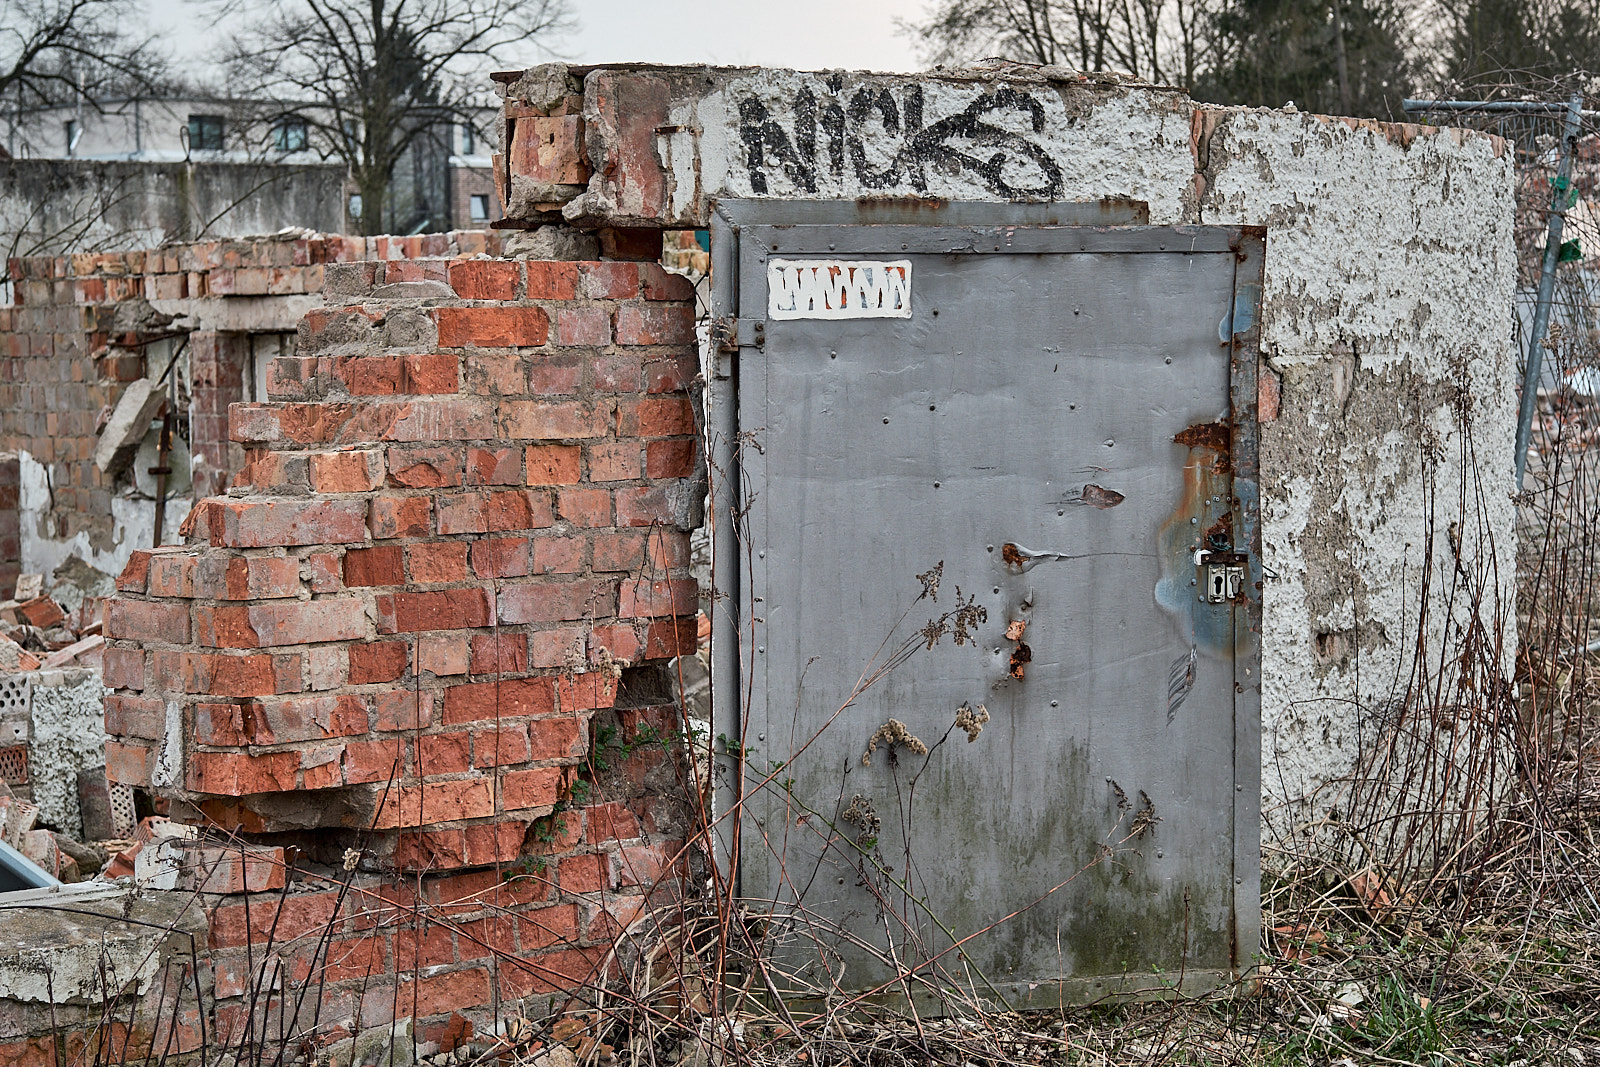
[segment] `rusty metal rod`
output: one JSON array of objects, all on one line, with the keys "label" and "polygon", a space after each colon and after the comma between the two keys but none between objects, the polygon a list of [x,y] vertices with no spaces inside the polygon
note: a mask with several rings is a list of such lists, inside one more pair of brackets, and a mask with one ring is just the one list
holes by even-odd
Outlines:
[{"label": "rusty metal rod", "polygon": [[1553,184],[1546,245],[1543,260],[1536,307],[1527,347],[1525,371],[1516,439],[1515,468],[1518,491],[1522,488],[1533,418],[1536,411],[1538,386],[1542,372],[1543,342],[1549,319],[1556,271],[1559,260],[1573,157],[1582,118],[1582,95],[1575,92],[1568,101],[1557,180]]}]

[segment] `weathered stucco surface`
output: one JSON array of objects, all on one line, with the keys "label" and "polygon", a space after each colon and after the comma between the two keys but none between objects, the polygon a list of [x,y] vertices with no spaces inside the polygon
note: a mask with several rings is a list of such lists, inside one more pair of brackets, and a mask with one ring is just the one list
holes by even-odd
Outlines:
[{"label": "weathered stucco surface", "polygon": [[[1260,225],[1268,230],[1263,310],[1262,479],[1264,586],[1262,770],[1269,835],[1300,816],[1295,800],[1351,770],[1363,729],[1367,738],[1410,674],[1428,545],[1438,595],[1439,575],[1488,574],[1483,611],[1513,625],[1514,551],[1512,448],[1516,398],[1511,342],[1513,163],[1502,141],[1477,133],[1343,120],[1292,112],[1205,107],[1172,90],[1052,68],[1006,67],[908,76],[696,67],[575,71],[547,65],[504,87],[508,100],[537,108],[582,98],[589,180],[565,202],[564,218],[580,226],[704,226],[715,198],[840,199],[910,197],[997,201],[1142,200],[1155,224],[1210,223]],[[1448,611],[1430,599],[1430,647],[1438,649]]]}]

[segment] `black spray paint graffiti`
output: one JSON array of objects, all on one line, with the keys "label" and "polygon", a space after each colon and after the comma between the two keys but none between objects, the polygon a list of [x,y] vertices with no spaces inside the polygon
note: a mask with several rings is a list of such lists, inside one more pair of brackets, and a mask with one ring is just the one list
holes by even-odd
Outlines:
[{"label": "black spray paint graffiti", "polygon": [[[922,87],[911,86],[899,104],[887,87],[861,87],[841,106],[842,96],[822,102],[808,86],[795,95],[792,107],[794,122],[792,139],[757,96],[747,96],[739,103],[740,127],[752,192],[767,194],[769,168],[778,168],[800,191],[817,193],[821,166],[836,178],[844,176],[847,161],[856,182],[869,189],[881,189],[904,183],[921,193],[927,191],[927,169],[967,171],[977,175],[994,194],[1010,200],[1042,200],[1058,198],[1063,188],[1062,169],[1043,149],[1029,138],[986,119],[1023,119],[1035,135],[1043,130],[1044,108],[1033,96],[1008,87],[977,97],[961,112],[924,127]],[[868,143],[881,137],[893,147],[892,154],[872,153],[887,160],[880,170],[869,158]],[[819,134],[825,150],[825,160],[818,158]],[[828,87],[838,94],[842,87],[836,80]],[[881,126],[881,135],[870,131],[873,125]]]}]

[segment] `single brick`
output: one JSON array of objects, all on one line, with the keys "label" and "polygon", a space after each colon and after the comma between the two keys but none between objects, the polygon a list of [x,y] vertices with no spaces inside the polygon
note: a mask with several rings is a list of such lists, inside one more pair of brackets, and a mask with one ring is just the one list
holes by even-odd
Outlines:
[{"label": "single brick", "polygon": [[254,756],[238,753],[220,753],[200,752],[190,754],[186,766],[186,786],[191,792],[228,796],[241,796],[271,792],[287,792],[296,789],[299,760],[298,753],[284,752]]},{"label": "single brick", "polygon": [[408,645],[402,641],[382,641],[348,645],[349,671],[349,682],[353,685],[394,681],[402,676],[405,672],[409,657]]},{"label": "single brick", "polygon": [[527,485],[539,485],[575,484],[581,480],[581,447],[573,445],[545,444],[528,446],[525,451],[526,459]]},{"label": "single brick", "polygon": [[639,264],[632,262],[601,261],[581,263],[579,267],[584,295],[591,299],[636,299],[639,294]]},{"label": "single brick", "polygon": [[147,550],[134,550],[131,554],[128,562],[116,580],[115,586],[118,591],[143,594],[146,590],[151,553]]},{"label": "single brick", "polygon": [[395,740],[377,740],[373,741],[351,741],[344,744],[341,759],[341,772],[343,784],[355,784],[393,780],[404,773],[402,742]]},{"label": "single brick", "polygon": [[431,314],[438,326],[438,342],[441,348],[478,347],[536,347],[545,343],[548,335],[548,317],[542,309],[529,307],[501,307],[437,308]]},{"label": "single brick", "polygon": [[637,393],[640,388],[642,368],[640,356],[635,351],[602,356],[593,360],[594,388],[600,392],[623,393]]},{"label": "single brick", "polygon": [[527,298],[531,300],[571,300],[576,298],[579,268],[577,263],[528,260],[526,264],[527,274]]},{"label": "single brick", "polygon": [[374,547],[369,549],[350,549],[345,554],[343,564],[343,580],[346,587],[406,585],[406,581],[403,567],[403,549],[399,545]]},{"label": "single brick", "polygon": [[566,346],[605,346],[611,344],[611,313],[603,308],[564,308],[557,311],[557,343]]},{"label": "single brick", "polygon": [[694,320],[692,307],[676,304],[659,306],[624,305],[618,308],[615,329],[617,343],[624,345],[689,344],[694,342]]},{"label": "single brick", "polygon": [[510,772],[504,778],[502,788],[503,807],[508,811],[553,806],[560,797],[565,773],[559,768],[536,768]]},{"label": "single brick", "polygon": [[561,518],[574,526],[586,528],[606,527],[611,526],[611,494],[609,490],[592,488],[566,488],[558,493],[558,512]]},{"label": "single brick", "polygon": [[515,261],[466,260],[452,262],[448,269],[449,284],[462,299],[473,300],[510,301],[515,299],[520,276],[520,264]]},{"label": "single brick", "polygon": [[457,541],[449,542],[411,544],[406,550],[409,562],[410,580],[415,583],[457,582],[466,580],[471,576],[468,567],[468,543]]},{"label": "single brick", "polygon": [[206,646],[224,648],[251,648],[303,644],[364,638],[366,634],[366,615],[363,603],[355,598],[324,599],[314,601],[278,602],[245,605],[199,606],[195,612],[196,643]]},{"label": "single brick", "polygon": [[358,543],[366,540],[366,503],[362,501],[277,501],[211,500],[208,521],[209,538],[214,545],[239,548]]},{"label": "single brick", "polygon": [[388,452],[389,481],[393,484],[409,488],[437,488],[461,485],[462,481],[462,454],[458,448],[409,448],[391,447]]},{"label": "single brick", "polygon": [[103,682],[108,688],[142,690],[145,686],[145,657],[142,649],[106,647],[102,655]]},{"label": "single brick", "polygon": [[431,499],[426,496],[401,497],[379,496],[370,500],[370,526],[373,539],[426,536],[431,533]]},{"label": "single brick", "polygon": [[597,572],[637,572],[644,564],[647,534],[635,532],[599,532],[592,535],[593,547],[592,567]]},{"label": "single brick", "polygon": [[646,443],[646,477],[652,479],[688,478],[694,474],[696,448],[694,440],[655,440]]},{"label": "single brick", "polygon": [[525,538],[487,538],[474,540],[471,546],[470,556],[474,573],[481,578],[499,578],[523,576],[531,572],[530,541]]},{"label": "single brick", "polygon": [[149,568],[148,595],[153,597],[174,598],[191,598],[195,596],[194,577],[198,562],[197,556],[191,553],[177,554],[162,553],[151,556]]},{"label": "single brick", "polygon": [[450,732],[423,736],[416,739],[416,746],[419,774],[427,776],[462,773],[471,769],[471,736],[467,730]]},{"label": "single brick", "polygon": [[458,684],[446,689],[444,695],[443,722],[451,724],[488,719],[547,714],[555,710],[553,681],[547,678],[524,679]]},{"label": "single brick", "polygon": [[676,396],[663,397],[649,397],[639,401],[637,405],[637,435],[645,437],[692,435],[696,433],[693,406],[688,398]]},{"label": "single brick", "polygon": [[698,590],[696,580],[691,579],[647,581],[643,579],[626,579],[621,582],[618,615],[623,618],[647,616],[693,616],[698,610]]},{"label": "single brick", "polygon": [[533,544],[533,574],[560,574],[577,573],[583,569],[585,546],[583,539],[567,536],[547,536],[535,540]]},{"label": "single brick", "polygon": [[657,263],[639,263],[638,268],[645,298],[652,301],[670,301],[687,302],[694,300],[694,286],[688,277],[667,271]]},{"label": "single brick", "polygon": [[501,722],[489,730],[474,732],[473,765],[479,768],[527,763],[530,758],[529,735],[526,727]]},{"label": "single brick", "polygon": [[491,782],[486,778],[424,782],[421,786],[405,786],[388,791],[373,819],[372,828],[378,830],[406,827],[416,827],[492,815],[494,810]]},{"label": "single brick", "polygon": [[403,393],[418,395],[455,394],[459,389],[459,360],[455,355],[444,353],[405,355],[401,360],[400,388]]},{"label": "single brick", "polygon": [[471,641],[471,662],[470,669],[472,674],[521,673],[528,669],[527,634],[498,633],[473,635]]},{"label": "single brick", "polygon": [[665,487],[658,486],[620,488],[615,493],[616,516],[616,526],[672,526],[675,522],[675,510],[673,497]]},{"label": "single brick", "polygon": [[353,493],[368,492],[382,485],[384,478],[383,453],[379,450],[354,450],[342,452],[313,454],[309,457],[311,486],[319,493]]},{"label": "single brick", "polygon": [[164,736],[166,721],[166,703],[161,696],[142,697],[114,694],[105,698],[103,708],[105,730],[110,736],[151,740],[160,740]]},{"label": "single brick", "polygon": [[486,531],[497,532],[544,528],[551,526],[554,520],[548,494],[535,492],[515,490],[488,493],[484,506]]},{"label": "single brick", "polygon": [[612,583],[599,581],[542,582],[505,586],[499,592],[499,614],[501,622],[508,624],[554,622],[583,619],[592,612],[595,617],[601,618],[614,616],[616,593]]},{"label": "single brick", "polygon": [[426,671],[440,677],[466,674],[470,666],[469,636],[463,633],[428,633],[420,636],[418,641],[417,664],[419,671]]},{"label": "single brick", "polygon": [[589,458],[589,481],[600,482],[639,479],[641,470],[639,441],[635,440],[613,441],[588,446]]},{"label": "single brick", "polygon": [[500,449],[468,448],[466,456],[466,483],[473,486],[492,485],[522,485],[521,450],[513,447]]},{"label": "single brick", "polygon": [[607,433],[610,420],[610,409],[605,405],[578,401],[558,402],[506,400],[501,403],[501,438],[540,441],[582,439],[600,437]]},{"label": "single brick", "polygon": [[189,640],[190,607],[188,603],[164,603],[128,601],[113,598],[106,601],[104,607],[104,632],[107,639],[182,644]]},{"label": "single brick", "polygon": [[376,597],[379,632],[384,634],[430,630],[475,628],[491,625],[492,613],[488,591],[483,589],[459,589],[439,592],[404,592]]},{"label": "single brick", "polygon": [[105,745],[106,776],[111,782],[148,788],[153,750],[149,746],[129,744],[108,740]]}]

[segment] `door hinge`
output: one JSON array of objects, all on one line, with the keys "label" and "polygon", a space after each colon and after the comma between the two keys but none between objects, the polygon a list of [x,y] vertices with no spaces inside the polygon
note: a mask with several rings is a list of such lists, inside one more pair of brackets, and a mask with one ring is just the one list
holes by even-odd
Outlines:
[{"label": "door hinge", "polygon": [[741,347],[763,347],[765,342],[765,319],[737,318],[730,316],[723,316],[712,320],[711,335],[714,347],[720,351],[735,352]]}]

